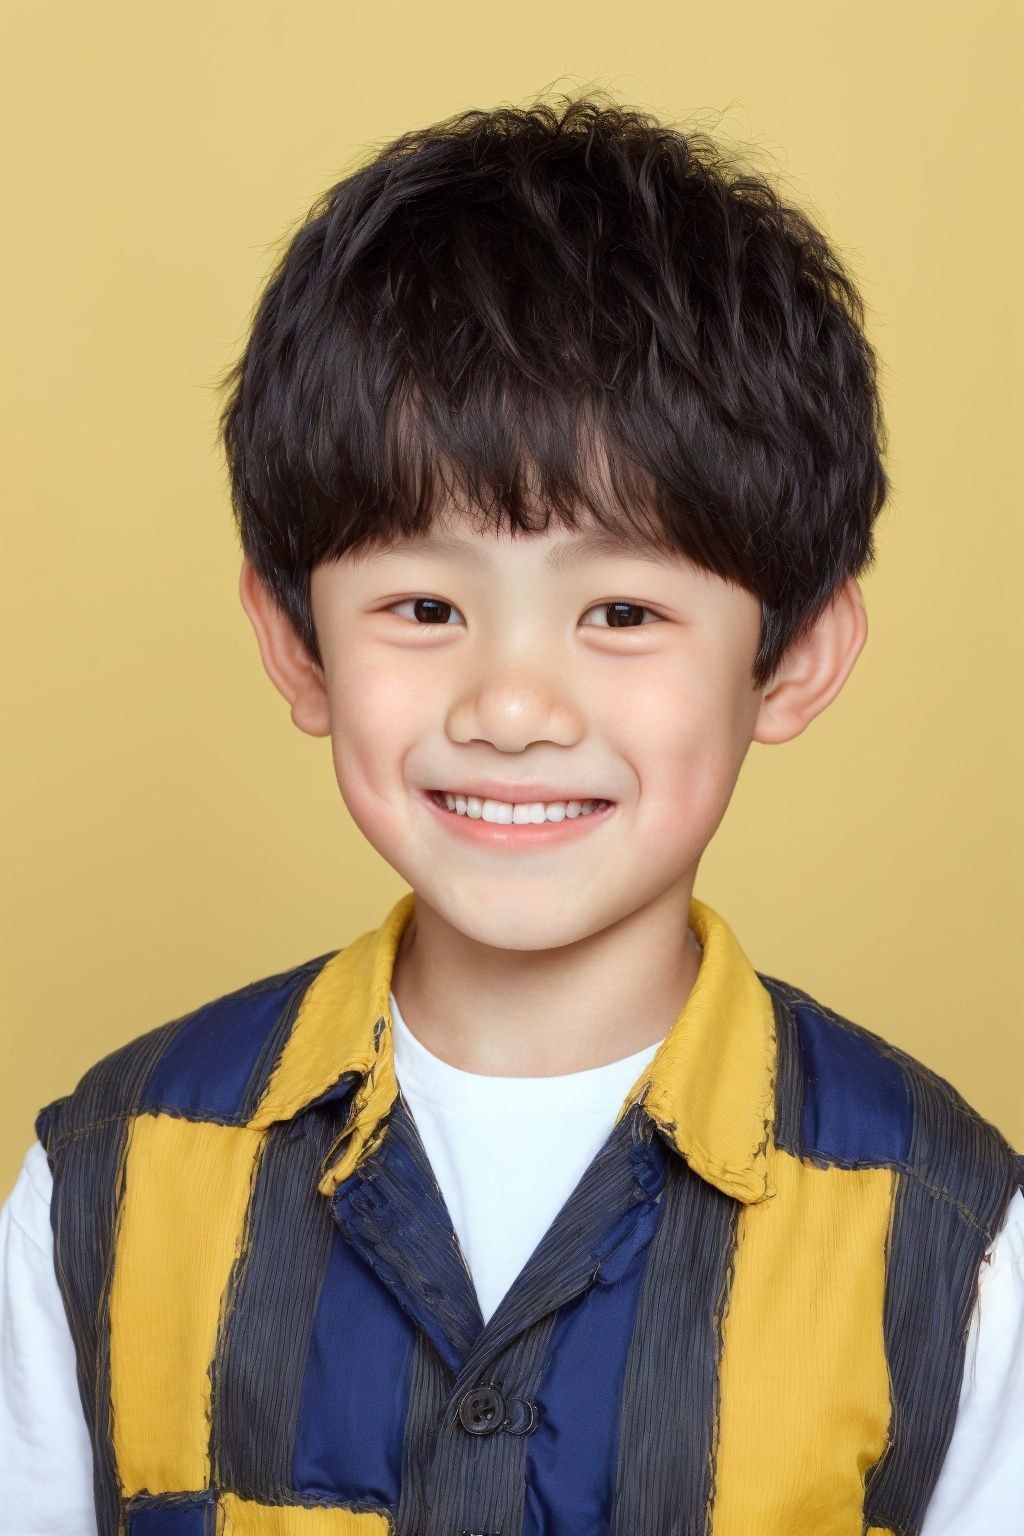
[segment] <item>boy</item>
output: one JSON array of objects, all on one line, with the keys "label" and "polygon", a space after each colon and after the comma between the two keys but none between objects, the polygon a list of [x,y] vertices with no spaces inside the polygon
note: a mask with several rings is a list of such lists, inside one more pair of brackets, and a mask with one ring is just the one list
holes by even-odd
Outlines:
[{"label": "boy", "polygon": [[[240,593],[267,669],[301,731],[330,738],[341,797],[367,839],[411,887],[376,929],[129,1041],[37,1116],[38,1139],[8,1209],[9,1289],[7,1528],[153,1536],[340,1536],[393,1531],[415,1536],[833,1536],[1017,1530],[1024,1501],[1024,1170],[1006,1141],[928,1069],[793,985],[755,971],[725,920],[692,894],[699,859],[723,816],[750,743],[792,740],[838,695],[867,637],[859,585],[887,489],[875,368],[855,287],[819,231],[712,143],[619,107],[583,101],[467,114],[400,139],[320,199],[266,287],[222,422],[244,552]],[[52,1172],[53,1259],[43,1228]]]}]

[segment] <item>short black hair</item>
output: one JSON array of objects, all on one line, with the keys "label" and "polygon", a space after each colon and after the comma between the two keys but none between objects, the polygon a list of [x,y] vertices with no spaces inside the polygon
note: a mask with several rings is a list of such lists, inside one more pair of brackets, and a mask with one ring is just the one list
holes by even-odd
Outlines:
[{"label": "short black hair", "polygon": [[220,385],[230,391],[219,420],[242,548],[318,664],[323,664],[310,610],[309,573],[321,561],[426,532],[437,513],[461,497],[487,527],[527,533],[592,521],[678,554],[759,597],[763,620],[752,685],[766,687],[790,643],[807,632],[842,583],[874,563],[873,524],[888,494],[876,358],[864,334],[864,304],[839,255],[806,213],[784,201],[768,176],[736,162],[726,147],[700,128],[683,130],[592,93],[467,111],[397,137],[319,197],[288,242],[259,298],[247,343]]}]

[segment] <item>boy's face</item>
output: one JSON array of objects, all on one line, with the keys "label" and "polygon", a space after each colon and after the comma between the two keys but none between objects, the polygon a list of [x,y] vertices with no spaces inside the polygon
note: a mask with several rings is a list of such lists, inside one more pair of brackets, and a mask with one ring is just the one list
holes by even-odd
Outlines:
[{"label": "boy's face", "polygon": [[[688,900],[698,862],[724,813],[758,722],[764,694],[753,690],[749,675],[760,635],[760,606],[754,595],[676,560],[590,545],[593,534],[558,527],[537,535],[479,534],[470,520],[457,514],[437,523],[431,537],[319,566],[312,574],[311,602],[323,660],[292,715],[304,730],[331,734],[337,782],[351,815],[370,843],[428,905],[465,935],[487,945],[527,951],[562,946],[596,932],[674,891]],[[513,802],[609,800],[608,810],[537,825],[502,824],[459,816],[434,802],[434,790]]]}]

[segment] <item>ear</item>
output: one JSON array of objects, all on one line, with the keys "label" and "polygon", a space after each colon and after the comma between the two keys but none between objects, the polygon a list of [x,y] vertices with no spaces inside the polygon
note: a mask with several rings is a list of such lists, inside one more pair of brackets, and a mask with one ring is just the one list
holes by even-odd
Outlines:
[{"label": "ear", "polygon": [[865,643],[869,625],[858,581],[851,576],[836,593],[807,635],[789,647],[763,696],[752,739],[769,745],[794,739],[839,694]]},{"label": "ear", "polygon": [[292,720],[299,729],[313,736],[330,735],[329,701],[323,671],[309,656],[294,626],[269,591],[246,556],[243,560],[239,588],[241,602],[255,630],[264,667],[276,687],[290,704]]}]

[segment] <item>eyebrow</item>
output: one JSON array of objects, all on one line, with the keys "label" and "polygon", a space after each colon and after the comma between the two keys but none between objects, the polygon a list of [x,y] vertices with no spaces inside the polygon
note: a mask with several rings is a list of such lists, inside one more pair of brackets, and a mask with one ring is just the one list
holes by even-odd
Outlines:
[{"label": "eyebrow", "polygon": [[[545,558],[545,566],[558,575],[587,560],[601,555],[627,557],[663,566],[669,557],[652,545],[645,545],[613,531],[597,528],[553,545]],[[399,543],[381,551],[381,555],[410,553],[439,555],[453,561],[483,569],[492,562],[485,548],[438,532],[432,532],[424,537]]]}]

